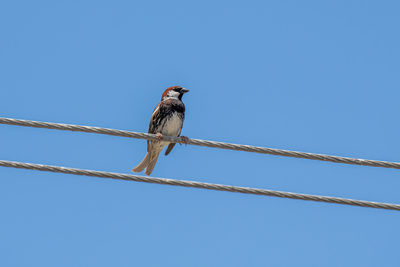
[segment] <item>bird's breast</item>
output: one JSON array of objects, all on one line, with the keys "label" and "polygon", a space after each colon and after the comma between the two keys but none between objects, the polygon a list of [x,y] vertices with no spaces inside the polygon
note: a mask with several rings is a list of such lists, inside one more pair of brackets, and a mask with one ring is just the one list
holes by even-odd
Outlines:
[{"label": "bird's breast", "polygon": [[167,117],[161,130],[161,133],[164,135],[173,136],[177,136],[179,135],[182,128],[183,120],[182,116],[181,114],[177,112],[173,112],[170,116]]}]

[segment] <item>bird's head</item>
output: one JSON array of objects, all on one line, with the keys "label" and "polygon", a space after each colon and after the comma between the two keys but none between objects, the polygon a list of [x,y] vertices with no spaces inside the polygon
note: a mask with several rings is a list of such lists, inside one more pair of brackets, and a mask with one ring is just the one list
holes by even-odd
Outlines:
[{"label": "bird's head", "polygon": [[162,99],[161,100],[163,101],[169,98],[173,98],[177,99],[182,100],[182,96],[186,93],[190,91],[189,90],[180,86],[173,86],[168,88],[167,88],[162,95]]}]

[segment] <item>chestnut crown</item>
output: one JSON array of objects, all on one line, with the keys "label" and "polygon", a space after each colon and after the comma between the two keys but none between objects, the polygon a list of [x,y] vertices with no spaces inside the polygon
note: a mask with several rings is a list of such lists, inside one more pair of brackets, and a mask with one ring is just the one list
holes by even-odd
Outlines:
[{"label": "chestnut crown", "polygon": [[173,86],[168,88],[167,88],[162,95],[162,99],[161,100],[163,101],[170,98],[175,98],[181,100],[182,100],[182,96],[186,93],[190,91],[189,90],[180,86]]}]

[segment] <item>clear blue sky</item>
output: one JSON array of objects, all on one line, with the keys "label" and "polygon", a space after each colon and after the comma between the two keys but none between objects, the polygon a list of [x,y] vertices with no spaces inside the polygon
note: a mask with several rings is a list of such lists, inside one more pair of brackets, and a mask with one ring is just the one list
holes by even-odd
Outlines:
[{"label": "clear blue sky", "polygon": [[[88,125],[146,132],[150,115],[165,88],[172,85],[186,86],[190,91],[184,98],[187,110],[183,134],[189,137],[319,153],[400,162],[399,144],[400,52],[400,3],[396,1],[157,1],[1,1],[0,6],[0,116],[45,121]],[[219,192],[5,168],[0,168],[0,265],[9,267],[136,266],[399,266],[400,212]],[[191,146],[177,146],[168,157],[160,157],[154,176],[395,203],[400,203],[400,170],[345,165]],[[143,158],[146,149],[145,141],[125,138],[0,125],[0,159],[127,173]]]}]

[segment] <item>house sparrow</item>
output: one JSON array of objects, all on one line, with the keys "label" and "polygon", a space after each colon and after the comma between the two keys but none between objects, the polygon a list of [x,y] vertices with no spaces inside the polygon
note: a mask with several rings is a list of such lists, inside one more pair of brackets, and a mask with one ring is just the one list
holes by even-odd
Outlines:
[{"label": "house sparrow", "polygon": [[[176,144],[165,141],[161,141],[163,135],[180,137],[185,114],[185,106],[182,100],[182,96],[190,90],[188,90],[179,86],[172,86],[165,90],[162,96],[161,101],[154,109],[150,122],[148,133],[156,134],[158,139],[159,140],[147,141],[147,153],[144,159],[136,167],[131,170],[134,172],[140,172],[146,169],[145,173],[150,176],[155,166],[159,156],[164,147],[168,145],[165,155],[168,155]],[[188,140],[187,137],[182,137],[184,140]]]}]

